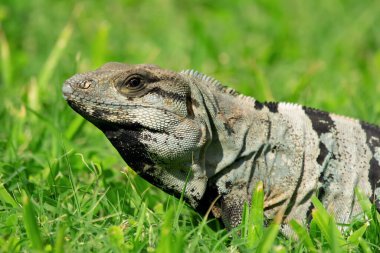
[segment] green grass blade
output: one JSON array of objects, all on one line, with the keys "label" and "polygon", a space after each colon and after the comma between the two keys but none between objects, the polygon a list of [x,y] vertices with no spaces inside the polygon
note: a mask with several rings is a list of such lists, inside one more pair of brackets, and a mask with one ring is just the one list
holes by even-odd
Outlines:
[{"label": "green grass blade", "polygon": [[135,234],[135,238],[138,240],[139,239],[144,227],[144,223],[146,214],[146,204],[144,203],[143,202],[140,208],[140,213],[137,225],[137,229]]},{"label": "green grass blade", "polygon": [[199,240],[200,240],[202,236],[202,232],[207,223],[207,220],[212,208],[218,200],[220,197],[219,195],[218,197],[214,199],[205,215],[202,220],[202,221],[198,226],[196,229],[196,231],[195,235],[192,239],[188,249],[188,252],[194,252]]},{"label": "green grass blade", "polygon": [[248,232],[250,225],[249,221],[250,211],[250,207],[245,201],[243,208],[242,219],[241,234],[243,236],[246,238],[248,238]]},{"label": "green grass blade", "polygon": [[[375,204],[372,204],[366,195],[359,189],[355,189],[355,193],[359,203],[364,213],[369,224],[367,230],[366,228],[365,238],[375,245],[379,245],[380,243],[380,237],[378,236],[380,233],[380,215],[376,208]],[[376,249],[380,249],[379,247]]]},{"label": "green grass blade", "polygon": [[230,239],[231,235],[231,230],[230,233],[227,233],[218,240],[214,245],[211,251],[210,251],[211,253],[218,252],[217,250],[218,248],[222,243],[227,241],[229,237]]},{"label": "green grass blade", "polygon": [[169,208],[169,209],[164,217],[164,222],[161,228],[160,236],[158,244],[156,249],[156,253],[171,253],[182,252],[184,249],[184,237],[181,231],[173,231],[173,221],[175,217],[175,212],[174,208]]},{"label": "green grass blade", "polygon": [[24,191],[22,198],[23,208],[23,219],[28,238],[30,239],[32,246],[33,249],[37,251],[42,252],[43,250],[43,243],[39,228],[37,223],[36,216],[33,205],[28,197]]},{"label": "green grass blade", "polygon": [[307,229],[301,225],[295,220],[291,220],[290,223],[290,225],[295,233],[296,233],[299,239],[305,246],[309,252],[317,252],[317,250],[314,245]]},{"label": "green grass blade", "polygon": [[[317,216],[317,223],[321,226],[319,226],[321,230],[323,230],[326,234],[328,230],[329,215],[330,216],[322,204],[318,199],[316,196],[312,196],[312,199],[311,199],[314,206],[314,210],[313,210]],[[313,217],[314,219],[314,216]]]},{"label": "green grass blade", "polygon": [[67,128],[67,129],[64,134],[67,139],[70,140],[74,138],[81,130],[85,124],[86,120],[84,118],[80,117],[75,117],[73,121],[71,121]]},{"label": "green grass blade", "polygon": [[271,248],[275,245],[274,243],[276,239],[279,232],[280,226],[283,219],[285,209],[280,209],[277,213],[268,229],[265,232],[259,243],[257,248],[257,252],[269,252]]},{"label": "green grass blade", "polygon": [[366,241],[364,239],[360,238],[359,239],[359,243],[361,247],[362,251],[362,252],[367,253],[372,253],[372,251],[370,247]]},{"label": "green grass blade", "polygon": [[328,231],[329,235],[328,238],[330,239],[329,243],[331,248],[331,252],[336,253],[343,252],[343,247],[345,246],[345,242],[342,235],[338,229],[336,225],[335,220],[330,215],[328,225]]},{"label": "green grass blade", "polygon": [[66,225],[60,223],[56,234],[56,237],[53,250],[54,253],[63,253],[65,252],[64,247],[65,239]]},{"label": "green grass blade", "polygon": [[269,227],[267,231],[264,234],[262,238],[262,239],[258,245],[257,250],[257,252],[269,252],[272,247],[273,246],[279,231],[280,225],[279,223],[275,222],[273,222]]},{"label": "green grass blade", "polygon": [[98,67],[104,63],[107,53],[107,47],[109,44],[109,32],[110,28],[108,24],[109,23],[103,22],[99,24],[95,37],[92,44],[92,55],[93,67],[97,68]]},{"label": "green grass blade", "polygon": [[54,72],[55,74],[55,69],[59,60],[63,54],[69,40],[70,40],[73,31],[73,27],[70,21],[64,28],[61,32],[56,43],[51,51],[49,56],[44,65],[42,68],[41,72],[39,73],[38,80],[39,87],[42,89],[46,88],[46,87]]},{"label": "green grass blade", "polygon": [[173,222],[173,226],[177,226],[175,227],[178,228],[178,224],[180,215],[183,211],[182,211],[185,205],[184,198],[184,197],[189,180],[192,174],[192,170],[190,168],[187,174],[184,186],[182,190],[180,198],[178,202],[178,204],[176,209],[174,218]]},{"label": "green grass blade", "polygon": [[122,230],[119,226],[112,226],[108,228],[107,232],[109,241],[112,247],[114,252],[124,252],[124,234]]},{"label": "green grass blade", "polygon": [[321,215],[320,211],[316,210],[313,210],[312,213],[313,218],[313,222],[317,225],[323,235],[325,236],[327,235],[328,237],[328,221],[325,220],[323,215]]},{"label": "green grass blade", "polygon": [[65,155],[64,156],[65,161],[68,168],[69,174],[69,180],[71,188],[73,192],[74,199],[77,209],[77,213],[80,217],[81,213],[81,206],[78,197],[77,188],[74,180],[74,176],[72,168],[70,162],[68,158],[67,152],[64,144],[62,142],[62,148],[64,152]]},{"label": "green grass blade", "polygon": [[3,183],[0,182],[0,201],[1,201],[5,203],[9,204],[14,208],[18,208],[19,206],[17,202],[14,199],[9,193],[4,186]]},{"label": "green grass blade", "polygon": [[355,189],[355,194],[361,207],[363,211],[367,216],[368,217],[372,217],[371,209],[372,205],[368,198],[360,189],[356,188]]},{"label": "green grass blade", "polygon": [[15,253],[21,252],[20,247],[20,239],[16,236],[12,236],[6,239],[0,236],[0,252]]},{"label": "green grass blade", "polygon": [[12,71],[9,44],[5,34],[5,32],[2,28],[0,23],[0,48],[1,66],[0,70],[2,78],[2,81],[5,86],[7,86],[11,85],[12,81]]},{"label": "green grass blade", "polygon": [[362,237],[366,230],[369,225],[370,224],[366,223],[365,224],[355,231],[347,238],[347,242],[348,242],[353,245],[358,246],[360,242],[360,238]]},{"label": "green grass blade", "polygon": [[280,245],[275,247],[274,246],[273,251],[275,253],[286,253],[288,252],[286,248],[284,246]]},{"label": "green grass blade", "polygon": [[254,247],[260,240],[263,235],[264,225],[264,198],[263,181],[259,181],[255,189],[253,194],[252,201],[249,214],[249,221],[247,225],[248,227],[247,242],[247,246],[250,248]]},{"label": "green grass blade", "polygon": [[375,228],[376,234],[380,235],[380,215],[375,204],[373,204],[371,208],[371,210],[372,224],[373,224]]},{"label": "green grass blade", "polygon": [[312,212],[313,219],[330,245],[332,252],[341,252],[342,247],[347,244],[346,243],[336,224],[334,219],[326,210],[316,196],[312,196],[312,202],[315,208]]}]

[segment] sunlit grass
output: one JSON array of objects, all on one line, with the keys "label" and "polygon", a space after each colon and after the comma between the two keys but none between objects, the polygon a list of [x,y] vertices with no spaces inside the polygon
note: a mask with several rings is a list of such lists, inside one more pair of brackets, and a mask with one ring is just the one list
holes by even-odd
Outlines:
[{"label": "sunlit grass", "polygon": [[108,61],[121,61],[131,63],[152,63],[175,70],[193,68],[213,76],[243,93],[254,96],[260,100],[285,100],[355,117],[380,125],[380,104],[378,98],[380,91],[380,38],[378,32],[380,1],[352,1],[343,3],[327,0],[314,2],[297,0],[283,2],[249,1],[151,1],[147,2],[131,1],[94,2],[43,1],[7,1],[0,4],[0,252],[128,252],[249,252],[253,250],[277,252],[378,252],[380,243],[379,215],[367,198],[357,193],[364,215],[341,229],[315,198],[314,202],[313,220],[309,225],[291,222],[296,237],[287,238],[280,233],[280,214],[269,226],[264,225],[262,184],[255,189],[252,205],[245,208],[242,225],[231,231],[226,231],[218,221],[200,216],[182,202],[163,193],[140,178],[128,168],[101,132],[73,112],[66,104],[61,95],[61,86],[64,80],[75,73],[92,69]]}]

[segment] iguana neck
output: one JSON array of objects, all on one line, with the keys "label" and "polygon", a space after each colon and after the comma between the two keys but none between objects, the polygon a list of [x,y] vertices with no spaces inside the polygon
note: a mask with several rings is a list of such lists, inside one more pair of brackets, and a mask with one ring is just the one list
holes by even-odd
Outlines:
[{"label": "iguana neck", "polygon": [[[205,155],[205,166],[207,177],[210,179],[222,171],[232,169],[248,159],[252,159],[267,142],[269,130],[268,110],[259,110],[255,107],[261,107],[260,103],[252,98],[237,94],[234,90],[216,85],[201,79],[194,82],[195,86],[192,90],[192,94],[196,94],[201,101],[204,107],[205,115],[210,138],[208,146],[204,149]],[[199,91],[193,92],[194,88]]]}]

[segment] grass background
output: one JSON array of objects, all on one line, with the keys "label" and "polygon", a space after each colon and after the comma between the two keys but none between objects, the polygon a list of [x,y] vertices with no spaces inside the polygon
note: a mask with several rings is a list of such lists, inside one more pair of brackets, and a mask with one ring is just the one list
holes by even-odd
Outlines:
[{"label": "grass background", "polygon": [[[118,61],[130,63],[152,63],[174,70],[192,68],[210,75],[246,94],[262,100],[290,101],[380,124],[380,31],[380,1],[338,1],[334,0],[308,1],[297,0],[281,1],[248,0],[234,1],[166,0],[140,1],[50,1],[46,0],[24,1],[3,0],[0,4],[0,216],[0,251],[40,251],[69,252],[73,251],[120,252],[126,251],[171,252],[244,251],[244,241],[226,233],[216,221],[208,223],[186,206],[137,177],[125,164],[100,131],[84,120],[67,106],[60,92],[63,81],[75,73],[96,68],[108,61]],[[277,236],[272,244],[272,251],[278,252],[311,250],[307,245]],[[367,231],[363,236],[369,241],[352,250],[376,250],[377,234],[372,235]],[[315,248],[337,252],[343,248],[333,246],[316,235],[313,240]]]}]

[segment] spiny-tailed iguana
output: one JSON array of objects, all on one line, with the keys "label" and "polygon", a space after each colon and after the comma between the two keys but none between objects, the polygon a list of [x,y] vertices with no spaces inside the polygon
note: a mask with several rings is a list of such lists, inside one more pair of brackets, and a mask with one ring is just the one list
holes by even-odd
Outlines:
[{"label": "spiny-tailed iguana", "polygon": [[153,65],[130,65],[118,63],[108,63],[95,71],[75,75],[66,81],[63,87],[63,94],[71,107],[103,132],[131,168],[149,182],[169,193],[179,197],[183,191],[185,200],[194,208],[204,214],[215,198],[220,197],[212,209],[216,217],[220,216],[227,227],[235,227],[240,223],[244,202],[249,202],[253,188],[259,181],[263,181],[265,194],[264,203],[266,217],[271,217],[282,208],[285,212],[284,225],[291,219],[307,221],[312,209],[311,196],[315,193],[328,210],[334,213],[338,222],[345,223],[361,211],[353,190],[358,187],[380,207],[380,128],[361,121],[290,103],[260,102],[252,98],[241,95],[212,78],[192,70],[177,72],[162,69]]}]

